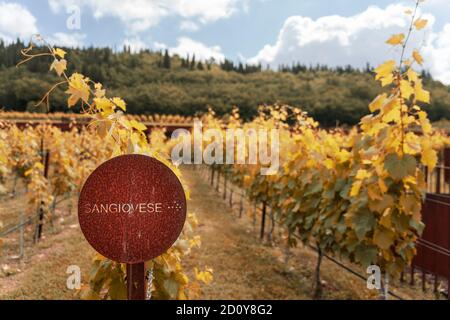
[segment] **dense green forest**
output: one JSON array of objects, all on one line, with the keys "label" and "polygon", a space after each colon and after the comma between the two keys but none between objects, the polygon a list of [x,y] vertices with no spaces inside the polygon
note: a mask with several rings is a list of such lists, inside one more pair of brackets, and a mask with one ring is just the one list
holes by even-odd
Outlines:
[{"label": "dense green forest", "polygon": [[[196,61],[195,56],[187,57],[169,56],[169,52],[156,52],[144,51],[134,54],[127,47],[117,53],[108,48],[86,48],[84,49],[68,49],[69,72],[78,71],[88,76],[95,81],[102,82],[112,95],[117,95],[126,99],[130,114],[149,113],[191,115],[203,112],[210,106],[220,114],[229,112],[233,106],[238,106],[246,119],[255,115],[259,105],[278,103],[299,106],[306,110],[324,126],[333,126],[337,124],[356,124],[363,115],[367,113],[369,103],[381,90],[379,85],[374,82],[370,66],[363,70],[356,70],[350,67],[336,68],[331,69],[325,66],[305,66],[298,62],[290,66],[280,66],[278,71],[269,70],[266,66],[249,66],[227,60],[221,63],[210,61]],[[50,60],[43,58],[34,60],[17,68],[16,64],[20,61],[20,50],[24,48],[24,44],[19,41],[7,46],[0,42],[0,108],[5,110],[30,111],[42,112],[45,108],[34,106],[51,86],[58,81],[56,75],[49,71]],[[426,108],[432,120],[436,121],[445,118],[450,119],[450,87],[432,80],[428,73],[423,72],[426,88],[432,92],[432,105]],[[62,91],[55,91],[50,102],[52,111],[67,111],[65,95]]]}]

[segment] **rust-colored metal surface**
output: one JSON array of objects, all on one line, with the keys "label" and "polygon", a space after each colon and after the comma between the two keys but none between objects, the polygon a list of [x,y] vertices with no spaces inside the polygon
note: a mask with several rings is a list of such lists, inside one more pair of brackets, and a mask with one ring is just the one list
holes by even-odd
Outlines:
[{"label": "rust-colored metal surface", "polygon": [[445,148],[443,152],[443,160],[444,172],[445,182],[448,183],[450,182],[450,170],[447,169],[450,168],[450,150],[449,148]]},{"label": "rust-colored metal surface", "polygon": [[80,226],[87,240],[99,253],[112,260],[124,263],[134,264],[153,259],[168,250],[178,238],[184,225],[186,217],[186,200],[184,191],[178,178],[170,169],[158,160],[142,155],[125,155],[110,160],[102,164],[89,176],[82,189],[79,200],[78,209],[78,214]]},{"label": "rust-colored metal surface", "polygon": [[427,272],[447,278],[450,282],[450,198],[448,195],[428,194],[422,210],[423,221],[426,226],[422,235],[417,244],[417,253],[412,264]]},{"label": "rust-colored metal surface", "polygon": [[146,294],[145,263],[139,263],[137,264],[127,264],[127,296],[128,300],[146,300]]}]

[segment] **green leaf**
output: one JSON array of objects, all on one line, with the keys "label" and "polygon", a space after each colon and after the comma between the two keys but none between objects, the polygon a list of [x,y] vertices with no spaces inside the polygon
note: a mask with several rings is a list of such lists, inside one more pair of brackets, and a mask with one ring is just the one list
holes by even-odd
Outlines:
[{"label": "green leaf", "polygon": [[418,222],[413,219],[410,219],[409,224],[410,226],[416,230],[419,236],[422,235],[423,231],[425,227],[425,224],[422,222]]},{"label": "green leaf", "polygon": [[410,220],[412,220],[412,216],[408,216],[396,210],[392,215],[392,222],[394,226],[396,231],[403,232],[404,232],[408,231],[409,227]]},{"label": "green leaf", "polygon": [[111,281],[109,292],[110,298],[113,300],[127,300],[127,291],[126,286],[122,278],[118,277],[114,277]]},{"label": "green leaf", "polygon": [[164,285],[163,283],[164,289],[169,297],[172,299],[176,299],[178,295],[178,291],[179,287],[178,283],[173,279],[169,279],[171,278],[164,280]]},{"label": "green leaf", "polygon": [[360,240],[364,238],[367,232],[371,230],[374,227],[375,221],[374,215],[369,210],[365,209],[356,213],[352,220],[355,225],[354,228],[355,232],[357,236]]},{"label": "green leaf", "polygon": [[376,245],[382,249],[386,250],[390,248],[390,247],[393,243],[395,238],[395,233],[387,228],[382,227],[378,229],[377,229],[374,234],[373,240]]},{"label": "green leaf", "polygon": [[384,194],[381,200],[375,200],[369,201],[369,209],[376,212],[380,213],[384,213],[384,211],[388,208],[393,206],[394,204],[394,200],[392,196],[388,194]]},{"label": "green leaf", "polygon": [[417,162],[415,158],[411,155],[404,155],[401,159],[396,152],[391,154],[387,155],[385,159],[384,166],[385,168],[393,179],[398,181],[409,175],[414,175],[417,167]]},{"label": "green leaf", "polygon": [[308,186],[305,191],[306,191],[304,195],[306,197],[310,195],[314,194],[321,191],[323,187],[322,183],[323,182],[317,179],[315,181],[309,185]]},{"label": "green leaf", "polygon": [[355,250],[355,259],[362,264],[363,267],[366,267],[376,262],[378,251],[374,246],[359,245]]}]

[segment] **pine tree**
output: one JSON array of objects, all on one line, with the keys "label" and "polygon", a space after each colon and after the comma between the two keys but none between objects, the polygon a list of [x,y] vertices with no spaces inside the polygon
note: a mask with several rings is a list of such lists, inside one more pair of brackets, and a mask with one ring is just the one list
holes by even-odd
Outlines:
[{"label": "pine tree", "polygon": [[193,70],[195,69],[196,64],[195,53],[192,58],[191,65],[190,64],[190,69]]},{"label": "pine tree", "polygon": [[171,67],[171,59],[169,55],[169,52],[166,48],[165,52],[162,65],[164,67],[162,68],[170,69]]}]

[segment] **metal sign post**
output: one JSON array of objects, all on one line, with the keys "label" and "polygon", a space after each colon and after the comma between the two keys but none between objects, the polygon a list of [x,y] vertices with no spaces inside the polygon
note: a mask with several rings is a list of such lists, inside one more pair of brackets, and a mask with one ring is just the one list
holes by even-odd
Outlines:
[{"label": "metal sign post", "polygon": [[145,274],[146,272],[145,267],[145,263],[138,263],[136,264],[127,264],[127,294],[128,300],[145,300],[146,296],[146,287]]},{"label": "metal sign post", "polygon": [[168,250],[179,237],[186,219],[186,197],[181,183],[173,171],[161,162],[151,157],[140,155],[126,155],[109,160],[97,168],[89,177],[85,183],[80,194],[78,209],[78,216],[81,229],[88,242],[102,255],[112,260],[127,264],[127,291],[129,300],[144,300],[146,296],[146,277],[145,262],[154,259]]}]

